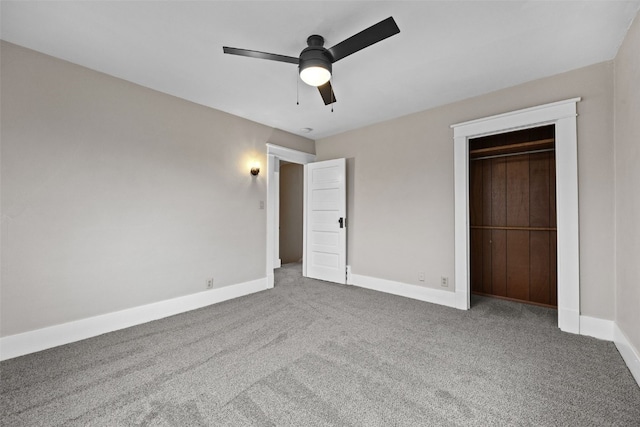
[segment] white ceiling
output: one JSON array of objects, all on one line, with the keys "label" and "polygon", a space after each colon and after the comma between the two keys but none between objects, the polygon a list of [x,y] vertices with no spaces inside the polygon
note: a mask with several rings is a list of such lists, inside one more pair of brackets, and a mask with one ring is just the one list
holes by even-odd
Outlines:
[{"label": "white ceiling", "polygon": [[[378,122],[614,58],[624,36],[640,6],[640,1],[365,1],[226,1],[204,2],[74,1],[17,2],[1,1],[1,36],[4,40],[91,68],[150,88],[313,139],[317,139]],[[223,54],[222,45],[282,54],[297,57],[311,34],[323,35],[327,48],[392,15],[402,32],[334,64],[333,86],[338,100],[333,111],[323,103],[316,89],[298,81],[296,65]],[[295,105],[298,86],[300,105]],[[306,135],[302,128],[314,129]]]}]

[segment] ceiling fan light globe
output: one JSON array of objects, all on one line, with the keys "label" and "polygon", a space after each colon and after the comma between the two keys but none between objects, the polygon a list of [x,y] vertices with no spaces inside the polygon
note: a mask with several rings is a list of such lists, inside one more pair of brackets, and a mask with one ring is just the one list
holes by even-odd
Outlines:
[{"label": "ceiling fan light globe", "polygon": [[330,71],[323,67],[319,66],[311,66],[301,70],[300,75],[301,79],[307,84],[315,87],[320,86],[326,83],[331,77]]}]

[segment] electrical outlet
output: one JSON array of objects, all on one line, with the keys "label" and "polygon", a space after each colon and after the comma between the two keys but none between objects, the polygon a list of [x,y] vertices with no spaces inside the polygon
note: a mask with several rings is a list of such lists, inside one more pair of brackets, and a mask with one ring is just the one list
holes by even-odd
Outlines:
[{"label": "electrical outlet", "polygon": [[418,280],[422,282],[426,281],[425,280],[425,272],[419,272],[418,276]]},{"label": "electrical outlet", "polygon": [[207,289],[211,289],[213,288],[214,280],[213,278],[209,278],[208,280],[207,278]]},{"label": "electrical outlet", "polygon": [[441,287],[448,287],[448,277],[442,276],[441,279]]},{"label": "electrical outlet", "polygon": [[262,210],[263,210],[265,206],[265,202],[261,200],[260,202],[259,200],[259,209]]}]

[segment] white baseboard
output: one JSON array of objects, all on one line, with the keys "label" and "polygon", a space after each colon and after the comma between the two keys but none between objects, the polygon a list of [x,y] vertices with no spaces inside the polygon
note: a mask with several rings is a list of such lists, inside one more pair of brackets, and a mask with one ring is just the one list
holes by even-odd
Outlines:
[{"label": "white baseboard", "polygon": [[456,308],[456,296],[455,292],[447,291],[431,288],[371,277],[362,275],[352,274],[351,277],[353,285],[360,287],[374,290],[427,302],[446,306]]},{"label": "white baseboard", "polygon": [[[614,321],[580,315],[579,324],[575,326],[575,333],[614,342],[637,383],[640,385],[640,352],[633,347]],[[352,274],[353,285],[360,287],[428,302],[456,308],[456,293],[392,281],[360,275]]]},{"label": "white baseboard", "polygon": [[267,277],[256,280],[214,289],[172,299],[66,323],[23,333],[0,338],[0,361],[70,343],[170,316],[200,308],[267,289]]},{"label": "white baseboard", "polygon": [[350,265],[347,265],[346,268],[346,284],[349,285],[353,285],[353,279],[352,270]]},{"label": "white baseboard", "polygon": [[274,270],[267,271],[266,284],[267,289],[271,289],[274,288],[275,282],[275,277]]},{"label": "white baseboard", "polygon": [[[14,335],[0,338],[0,360],[5,360],[31,353],[97,336],[106,333],[145,323],[268,289],[270,280],[273,288],[273,277],[264,278],[137,307]],[[352,283],[356,286],[436,304],[456,308],[456,296],[454,292],[446,291],[361,275],[351,274]],[[614,342],[636,381],[640,386],[640,352],[629,341],[614,321],[595,318],[587,316],[580,316],[580,334]]]},{"label": "white baseboard", "polygon": [[579,310],[565,307],[558,305],[557,309],[558,317],[558,327],[564,332],[576,334],[580,334],[580,315]]},{"label": "white baseboard", "polygon": [[640,386],[640,351],[631,344],[622,330],[621,331],[617,324],[614,324],[614,342],[637,384]]},{"label": "white baseboard", "polygon": [[579,330],[580,335],[584,335],[594,337],[603,340],[614,341],[614,333],[615,321],[602,319],[581,315],[579,318],[580,323]]}]

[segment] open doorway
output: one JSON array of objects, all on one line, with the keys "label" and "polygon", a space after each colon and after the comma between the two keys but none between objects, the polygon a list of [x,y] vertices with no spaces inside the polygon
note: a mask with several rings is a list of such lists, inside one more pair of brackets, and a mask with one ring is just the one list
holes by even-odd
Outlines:
[{"label": "open doorway", "polygon": [[281,265],[297,263],[302,263],[303,255],[303,206],[304,184],[304,165],[289,162],[281,161],[279,169],[279,257]]},{"label": "open doorway", "polygon": [[315,162],[315,155],[278,146],[267,143],[267,237],[266,264],[267,288],[273,288],[275,278],[274,269],[280,267],[280,229],[279,225],[280,193],[280,168],[282,161],[304,165],[303,188],[302,275],[321,280],[345,284],[346,278],[346,159],[342,158]]},{"label": "open doorway", "polygon": [[[280,258],[280,176],[281,164],[295,164],[301,167],[315,161],[316,155],[268,143],[267,148],[267,235],[266,265],[267,288],[273,288],[274,284],[274,269],[279,268],[282,262]],[[303,231],[303,274],[304,272],[304,229]],[[304,186],[304,173],[302,180]]]},{"label": "open doorway", "polygon": [[469,152],[470,281],[472,294],[492,297],[553,308],[557,307],[557,253],[555,153],[555,125],[538,127],[469,139]]}]

